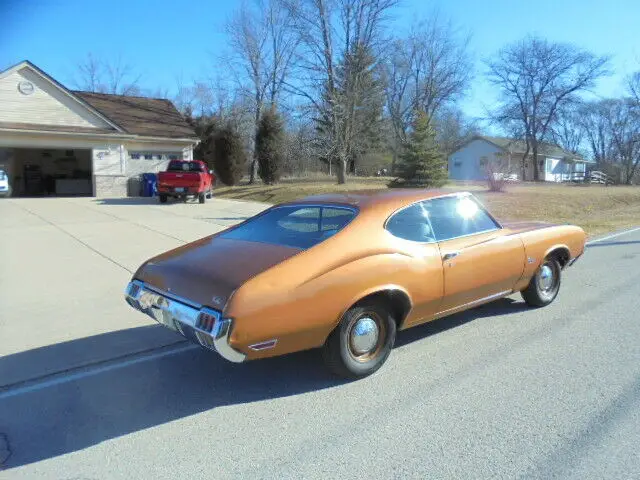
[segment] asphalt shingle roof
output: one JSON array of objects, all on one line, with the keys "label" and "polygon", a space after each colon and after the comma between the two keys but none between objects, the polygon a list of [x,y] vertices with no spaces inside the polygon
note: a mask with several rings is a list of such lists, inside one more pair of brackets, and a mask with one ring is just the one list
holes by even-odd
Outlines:
[{"label": "asphalt shingle roof", "polygon": [[[475,138],[482,139],[512,153],[523,154],[526,152],[526,143],[521,140],[517,140],[506,137],[483,136],[479,136]],[[561,158],[568,157],[572,159],[584,160],[581,156],[566,150],[557,145],[545,142],[539,144],[538,150],[538,154],[548,156]],[[531,150],[529,153],[532,154]]]},{"label": "asphalt shingle roof", "polygon": [[141,97],[126,96],[79,91],[72,91],[72,93],[90,105],[126,131],[127,133],[144,136],[175,138],[196,138],[196,134],[193,128],[189,126],[181,114],[169,100]]}]

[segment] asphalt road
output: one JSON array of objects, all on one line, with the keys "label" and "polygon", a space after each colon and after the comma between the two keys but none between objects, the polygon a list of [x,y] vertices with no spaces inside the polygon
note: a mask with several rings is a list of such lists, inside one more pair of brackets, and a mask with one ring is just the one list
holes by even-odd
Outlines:
[{"label": "asphalt road", "polygon": [[[307,352],[270,360],[237,365],[224,362],[214,354],[180,343],[31,380],[0,392],[0,463],[5,462],[0,478],[94,479],[257,478],[575,478],[640,479],[640,230],[589,245],[585,256],[565,273],[559,298],[549,308],[527,309],[518,296],[401,333],[390,359],[378,373],[359,382],[341,383],[325,373],[318,352]],[[151,336],[158,326],[144,325],[63,343],[57,349],[79,351],[106,342]],[[28,362],[29,349],[20,358]]]}]

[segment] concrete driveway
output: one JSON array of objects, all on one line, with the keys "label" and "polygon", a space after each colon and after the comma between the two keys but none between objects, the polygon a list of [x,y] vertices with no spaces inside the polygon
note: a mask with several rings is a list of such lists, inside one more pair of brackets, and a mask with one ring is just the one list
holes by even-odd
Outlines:
[{"label": "concrete driveway", "polygon": [[0,478],[106,478],[110,479],[241,478],[534,478],[639,478],[640,451],[640,230],[591,243],[583,259],[565,273],[558,300],[543,309],[527,309],[518,295],[400,333],[392,355],[380,372],[359,382],[343,383],[326,374],[317,351],[237,365],[222,361],[216,354],[191,346],[125,307],[121,291],[136,265],[149,255],[208,233],[260,210],[262,205],[217,201],[204,205],[146,205],[143,201],[21,200],[0,203],[3,265],[0,277],[2,298],[0,378],[9,388],[0,389],[0,471]]},{"label": "concrete driveway", "polygon": [[[12,199],[0,201],[0,302],[3,306],[0,318],[0,355],[6,359],[0,363],[0,387],[76,367],[159,347],[181,341],[181,337],[169,331],[153,328],[141,329],[154,323],[127,306],[123,299],[124,288],[135,270],[144,260],[159,253],[216,232],[263,210],[268,205],[214,198],[203,205],[189,202],[159,205],[156,199],[134,198],[128,199],[48,198],[44,199]],[[122,335],[117,332],[138,327],[139,335]],[[83,348],[74,348],[71,342],[80,338],[85,339]],[[20,352],[31,352],[25,359]]]}]

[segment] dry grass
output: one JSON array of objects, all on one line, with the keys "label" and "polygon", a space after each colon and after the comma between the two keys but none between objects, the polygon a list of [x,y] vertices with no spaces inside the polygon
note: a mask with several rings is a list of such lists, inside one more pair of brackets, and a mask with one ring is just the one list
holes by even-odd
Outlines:
[{"label": "dry grass", "polygon": [[[559,223],[571,223],[581,226],[591,236],[619,229],[632,227],[640,225],[640,187],[583,185],[531,184],[515,184],[507,186],[506,192],[489,192],[485,184],[474,183],[448,185],[443,189],[473,191],[498,219],[505,220],[538,220]],[[350,178],[346,185],[339,185],[325,178],[287,179],[275,186],[253,185],[243,185],[235,187],[220,187],[215,190],[215,196],[227,198],[273,203],[293,200],[309,195],[334,192],[385,188],[390,179],[378,177],[364,178]]]}]

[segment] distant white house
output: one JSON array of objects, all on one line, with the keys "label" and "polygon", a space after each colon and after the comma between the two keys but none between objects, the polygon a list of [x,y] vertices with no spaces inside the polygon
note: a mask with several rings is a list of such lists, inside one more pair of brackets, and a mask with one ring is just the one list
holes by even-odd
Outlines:
[{"label": "distant white house", "polygon": [[[530,152],[525,162],[525,179],[522,178],[522,159],[526,150],[525,142],[503,137],[475,136],[448,156],[448,174],[450,179],[459,180],[483,180],[487,178],[487,164],[492,161],[494,165],[499,165],[499,172],[515,174],[519,180],[533,180],[534,176],[533,154]],[[563,149],[556,145],[545,143],[539,145],[538,158],[538,164],[539,178],[544,181],[559,182],[584,179],[587,165],[593,162]]]}]

